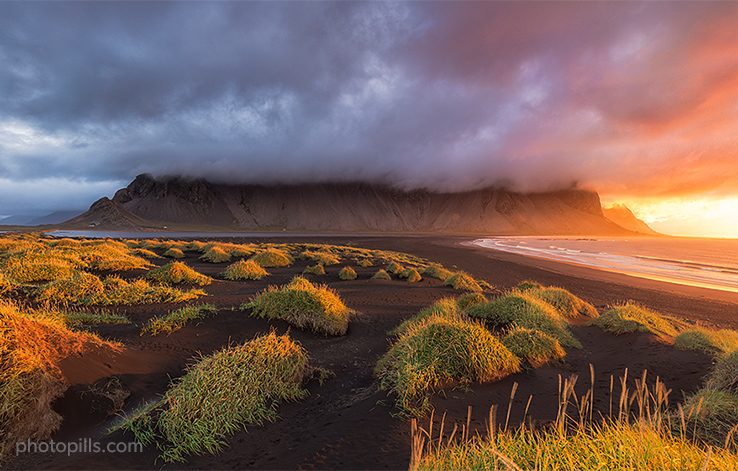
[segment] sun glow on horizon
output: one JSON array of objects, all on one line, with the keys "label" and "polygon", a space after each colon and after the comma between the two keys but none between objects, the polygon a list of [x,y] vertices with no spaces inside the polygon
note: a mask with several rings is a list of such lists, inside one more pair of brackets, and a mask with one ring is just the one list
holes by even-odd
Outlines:
[{"label": "sun glow on horizon", "polygon": [[738,239],[738,197],[686,197],[658,198],[637,198],[631,197],[603,198],[603,206],[619,203],[627,206],[635,216],[643,221],[656,231],[667,235],[695,237],[726,238]]}]

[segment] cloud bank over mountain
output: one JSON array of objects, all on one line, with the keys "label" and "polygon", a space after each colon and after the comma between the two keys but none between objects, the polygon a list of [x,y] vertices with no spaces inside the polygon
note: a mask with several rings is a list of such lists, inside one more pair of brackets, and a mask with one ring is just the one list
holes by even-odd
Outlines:
[{"label": "cloud bank over mountain", "polygon": [[542,191],[578,185],[605,193],[639,195],[729,194],[738,188],[738,161],[735,140],[738,129],[738,4],[731,2],[59,2],[2,2],[0,10],[0,214],[45,203],[56,210],[64,199],[94,199],[125,185],[140,173],[185,175],[232,183],[381,182],[407,189],[465,190],[500,184],[521,191]]}]

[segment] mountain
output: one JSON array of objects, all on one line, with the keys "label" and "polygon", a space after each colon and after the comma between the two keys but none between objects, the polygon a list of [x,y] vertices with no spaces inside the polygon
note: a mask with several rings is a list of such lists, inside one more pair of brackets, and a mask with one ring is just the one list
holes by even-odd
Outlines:
[{"label": "mountain", "polygon": [[424,190],[404,191],[385,186],[365,184],[314,184],[265,186],[217,184],[200,179],[195,180],[176,177],[153,178],[149,175],[140,175],[127,187],[119,190],[111,200],[99,200],[85,214],[68,222],[67,226],[97,224],[101,227],[130,227],[134,225],[200,228],[206,227],[236,230],[352,231],[421,232],[457,232],[519,235],[526,234],[565,235],[627,235],[632,233],[604,218],[597,192],[576,189],[539,193],[520,193],[494,188],[456,193],[437,193]]},{"label": "mountain", "polygon": [[650,228],[646,223],[635,216],[628,207],[622,204],[616,204],[602,209],[605,218],[631,231],[651,235],[662,235]]},{"label": "mountain", "polygon": [[159,224],[155,222],[147,221],[125,209],[124,207],[106,197],[103,197],[91,205],[90,209],[84,213],[60,225],[65,228],[125,228],[129,229],[148,228],[160,228]]}]

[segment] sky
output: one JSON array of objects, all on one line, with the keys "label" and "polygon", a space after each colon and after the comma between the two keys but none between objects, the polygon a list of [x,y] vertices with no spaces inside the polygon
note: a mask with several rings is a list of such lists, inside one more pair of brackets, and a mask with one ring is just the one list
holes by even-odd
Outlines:
[{"label": "sky", "polygon": [[366,182],[443,191],[459,191],[500,185],[519,191],[544,191],[575,186],[597,190],[604,204],[624,203],[655,229],[670,234],[738,237],[738,2],[683,1],[407,2],[1,2],[0,16],[0,215],[49,213],[56,210],[81,209],[127,185],[137,174],[180,175],[234,183]]}]

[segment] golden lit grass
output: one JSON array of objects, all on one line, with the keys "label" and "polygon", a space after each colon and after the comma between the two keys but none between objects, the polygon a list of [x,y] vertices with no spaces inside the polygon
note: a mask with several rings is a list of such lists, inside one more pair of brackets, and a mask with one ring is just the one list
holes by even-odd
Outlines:
[{"label": "golden lit grass", "polygon": [[227,262],[231,260],[231,255],[220,247],[216,246],[206,251],[200,258],[200,259],[208,261],[212,263],[223,263]]},{"label": "golden lit grass", "polygon": [[163,333],[169,334],[184,327],[189,322],[194,320],[201,319],[216,312],[215,306],[210,304],[195,306],[187,306],[176,310],[161,318],[155,316],[144,325],[141,331],[141,335],[147,334],[156,335]]},{"label": "golden lit grass", "polygon": [[340,279],[346,281],[350,280],[354,280],[357,278],[357,274],[353,268],[349,266],[345,266],[340,270],[338,275]]},{"label": "golden lit grass", "polygon": [[269,275],[267,271],[257,263],[252,260],[240,260],[228,266],[225,271],[221,275],[228,280],[259,280]]},{"label": "golden lit grass", "polygon": [[100,340],[91,335],[72,331],[67,328],[61,314],[47,311],[22,310],[10,303],[0,301],[0,461],[9,456],[16,441],[45,439],[61,424],[61,417],[51,409],[51,403],[67,389],[56,363],[66,356],[79,353],[87,343],[102,344]]},{"label": "golden lit grass", "polygon": [[[669,390],[659,381],[649,389],[645,384],[646,371],[641,379],[636,381],[636,388],[632,391],[625,387],[625,377],[620,379],[621,389],[617,416],[599,421],[593,421],[592,388],[579,398],[574,391],[576,376],[560,381],[557,420],[550,426],[539,429],[530,429],[523,426],[513,430],[508,430],[509,409],[504,428],[499,429],[496,425],[489,426],[486,436],[470,437],[468,426],[461,426],[460,440],[444,437],[442,427],[435,438],[432,426],[427,431],[412,423],[412,446],[410,470],[450,469],[481,470],[559,470],[563,471],[636,470],[644,471],[657,470],[738,470],[738,457],[734,452],[721,448],[724,444],[709,447],[693,436],[695,426],[681,407],[678,415],[667,413]],[[494,423],[496,408],[489,413],[489,424]],[[576,406],[577,416],[570,415],[566,408]],[[634,403],[637,407],[635,418],[631,414]],[[515,384],[510,399],[514,398]]]},{"label": "golden lit grass", "polygon": [[426,275],[442,280],[440,281],[445,281],[454,274],[452,272],[437,265],[431,265],[427,267],[422,271],[422,275]]},{"label": "golden lit grass", "polygon": [[285,252],[274,249],[267,249],[252,256],[251,260],[264,268],[284,267],[292,264],[292,260]]},{"label": "golden lit grass", "polygon": [[392,280],[389,274],[383,269],[379,269],[372,277],[372,279]]},{"label": "golden lit grass", "polygon": [[251,309],[253,316],[282,319],[297,327],[329,335],[344,335],[347,331],[349,319],[352,311],[346,307],[335,292],[324,286],[315,286],[303,277],[295,277],[290,283],[280,288],[273,286],[262,292],[249,302],[242,305],[241,310]]},{"label": "golden lit grass", "polygon": [[180,249],[176,248],[168,248],[163,254],[164,257],[179,259],[184,258],[185,256],[184,252]]},{"label": "golden lit grass", "polygon": [[396,405],[403,414],[418,415],[427,412],[430,406],[429,398],[435,388],[447,381],[457,381],[462,384],[492,381],[519,371],[519,360],[483,326],[460,316],[444,316],[432,314],[416,322],[408,324],[387,353],[380,359],[374,371],[382,389],[388,389],[397,396]]},{"label": "golden lit grass", "polygon": [[477,292],[473,292],[462,296],[457,299],[457,304],[460,310],[464,310],[472,306],[488,302],[487,298],[482,294]]},{"label": "golden lit grass", "polygon": [[133,255],[142,257],[146,259],[157,259],[162,258],[154,252],[150,250],[141,248],[134,248],[132,251]]},{"label": "golden lit grass", "polygon": [[403,267],[398,263],[394,261],[393,261],[386,267],[386,271],[389,273],[396,274],[403,270]]},{"label": "golden lit grass", "polygon": [[455,319],[460,317],[462,314],[456,301],[452,298],[444,298],[423,309],[417,314],[409,319],[406,320],[397,327],[387,333],[390,335],[398,335],[404,333],[411,326],[419,323],[432,316]]},{"label": "golden lit grass", "polygon": [[303,271],[303,274],[323,275],[326,273],[323,265],[318,263],[314,266],[310,266],[306,267]]},{"label": "golden lit grass", "polygon": [[145,278],[159,283],[171,285],[184,284],[191,284],[201,286],[207,285],[213,282],[211,278],[198,272],[181,262],[172,262],[163,266],[151,270],[146,274]]},{"label": "golden lit grass", "polygon": [[598,312],[591,304],[584,301],[562,288],[554,287],[541,287],[539,288],[531,288],[524,290],[524,293],[539,299],[553,306],[563,316],[567,318],[575,318],[582,315],[593,318],[598,317]]},{"label": "golden lit grass", "polygon": [[306,250],[300,254],[300,259],[308,259],[313,261],[321,265],[335,265],[340,263],[340,258],[334,254],[329,252],[319,251],[314,251]]},{"label": "golden lit grass", "polygon": [[712,329],[696,326],[683,331],[677,334],[672,344],[677,348],[684,350],[695,350],[710,354],[723,353],[729,353],[738,350],[738,332],[728,329]]},{"label": "golden lit grass", "polygon": [[570,332],[566,321],[553,306],[524,292],[514,291],[488,302],[472,306],[465,311],[470,316],[484,319],[497,328],[509,328],[515,326],[540,331],[557,339],[562,345],[581,348],[581,344]]},{"label": "golden lit grass", "polygon": [[414,268],[406,268],[398,273],[398,277],[406,279],[409,282],[418,282],[422,280],[422,278],[418,271]]},{"label": "golden lit grass", "polygon": [[591,320],[589,324],[596,325],[608,332],[615,334],[620,334],[636,332],[650,332],[657,336],[664,338],[672,338],[676,336],[680,330],[684,328],[685,324],[673,318],[655,312],[631,302],[614,307],[599,317]]},{"label": "golden lit grass", "polygon": [[523,360],[527,360],[534,369],[551,362],[563,359],[566,354],[564,350],[557,339],[540,331],[515,327],[507,332],[501,339],[502,343],[507,347],[509,351],[517,357]]},{"label": "golden lit grass", "polygon": [[362,259],[357,262],[357,265],[363,268],[365,268],[373,266],[373,264],[371,260],[367,259]]},{"label": "golden lit grass", "polygon": [[7,262],[5,266],[5,272],[7,277],[17,283],[45,282],[59,279],[67,277],[75,272],[75,268],[68,261],[44,255],[32,257],[28,256],[24,257],[15,257]]},{"label": "golden lit grass", "polygon": [[294,401],[304,398],[308,393],[301,385],[312,373],[305,350],[286,335],[277,337],[273,332],[238,346],[229,347],[203,358],[189,369],[167,392],[161,402],[145,409],[127,420],[123,427],[133,432],[137,440],[146,445],[156,443],[165,461],[184,461],[188,454],[216,453],[226,446],[228,437],[250,425],[259,425],[276,419],[275,405],[280,401]]},{"label": "golden lit grass", "polygon": [[100,278],[95,275],[81,271],[75,271],[70,276],[47,283],[36,288],[35,295],[37,301],[54,303],[59,304],[85,304],[87,299],[102,294],[105,288]]},{"label": "golden lit grass", "polygon": [[468,274],[464,272],[456,272],[444,280],[443,284],[449,286],[453,287],[454,289],[467,291],[478,292],[484,291],[478,282],[472,277]]}]

